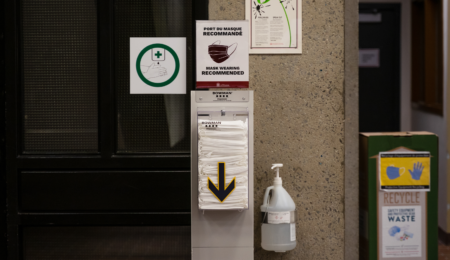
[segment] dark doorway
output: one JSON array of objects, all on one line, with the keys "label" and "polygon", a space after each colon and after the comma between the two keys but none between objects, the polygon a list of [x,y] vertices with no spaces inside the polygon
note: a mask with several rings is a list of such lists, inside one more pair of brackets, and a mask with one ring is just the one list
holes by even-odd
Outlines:
[{"label": "dark doorway", "polygon": [[359,12],[360,16],[359,31],[360,64],[359,73],[359,130],[362,132],[381,132],[400,131],[400,24],[401,18],[400,14],[401,4],[359,4]]}]

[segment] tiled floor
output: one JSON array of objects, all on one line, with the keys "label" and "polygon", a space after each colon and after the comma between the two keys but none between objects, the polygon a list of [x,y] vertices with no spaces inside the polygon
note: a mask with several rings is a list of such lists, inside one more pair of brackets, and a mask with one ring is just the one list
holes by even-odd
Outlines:
[{"label": "tiled floor", "polygon": [[450,245],[448,246],[443,243],[439,241],[439,260],[450,260]]}]

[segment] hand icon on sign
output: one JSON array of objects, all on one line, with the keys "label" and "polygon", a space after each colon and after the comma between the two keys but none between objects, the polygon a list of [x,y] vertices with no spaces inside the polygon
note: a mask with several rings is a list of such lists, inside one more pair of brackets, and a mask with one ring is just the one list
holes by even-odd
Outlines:
[{"label": "hand icon on sign", "polygon": [[159,77],[167,75],[167,71],[166,68],[162,67],[161,66],[161,65],[153,63],[149,66],[141,65],[141,70],[143,74],[146,78],[152,78]]},{"label": "hand icon on sign", "polygon": [[412,178],[415,180],[420,180],[424,166],[419,162],[415,163],[414,164],[413,171],[409,170],[410,173]]}]

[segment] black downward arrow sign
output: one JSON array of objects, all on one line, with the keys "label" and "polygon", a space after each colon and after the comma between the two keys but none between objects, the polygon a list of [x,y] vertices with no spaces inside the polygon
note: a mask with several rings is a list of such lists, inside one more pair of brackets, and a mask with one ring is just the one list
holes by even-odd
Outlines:
[{"label": "black downward arrow sign", "polygon": [[236,186],[236,177],[234,177],[232,181],[225,188],[226,176],[226,171],[225,162],[218,162],[218,183],[217,187],[211,180],[208,176],[208,188],[211,192],[221,203],[225,201],[225,200],[234,190]]}]

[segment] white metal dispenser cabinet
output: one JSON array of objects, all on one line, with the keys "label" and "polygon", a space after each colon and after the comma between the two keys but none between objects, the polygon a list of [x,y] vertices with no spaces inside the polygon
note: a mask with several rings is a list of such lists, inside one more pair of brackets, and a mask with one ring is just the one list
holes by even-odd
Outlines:
[{"label": "white metal dispenser cabinet", "polygon": [[191,91],[191,152],[192,156],[191,171],[191,208],[192,260],[241,260],[253,259],[254,251],[254,221],[253,188],[253,91]]}]

